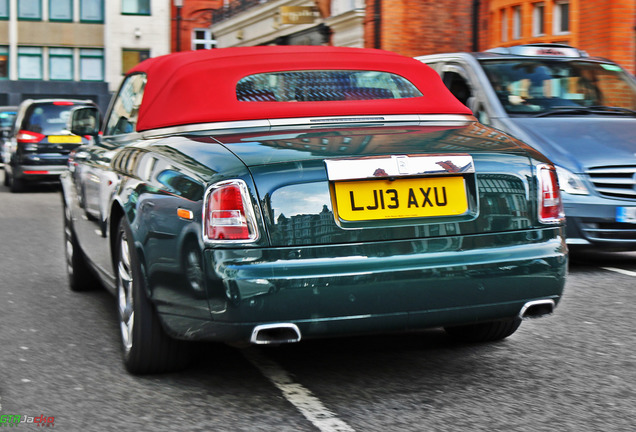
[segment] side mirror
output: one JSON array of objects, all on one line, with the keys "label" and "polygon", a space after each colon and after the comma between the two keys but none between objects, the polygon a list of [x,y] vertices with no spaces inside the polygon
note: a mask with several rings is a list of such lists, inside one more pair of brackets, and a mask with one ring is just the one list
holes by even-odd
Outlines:
[{"label": "side mirror", "polygon": [[101,115],[99,110],[97,107],[84,106],[71,109],[67,127],[73,134],[81,136],[91,136],[96,139],[101,129]]}]

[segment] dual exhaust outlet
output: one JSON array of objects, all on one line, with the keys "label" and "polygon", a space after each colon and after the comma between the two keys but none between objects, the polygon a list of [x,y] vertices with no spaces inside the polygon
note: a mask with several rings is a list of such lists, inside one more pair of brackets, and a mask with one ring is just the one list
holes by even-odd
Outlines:
[{"label": "dual exhaust outlet", "polygon": [[[262,345],[273,344],[295,343],[301,341],[301,333],[297,325],[290,323],[277,323],[273,324],[265,324],[254,327],[250,340],[252,344]],[[550,314],[554,311],[555,303],[553,299],[545,299],[541,300],[536,300],[525,303],[518,315],[520,319],[536,318]]]}]

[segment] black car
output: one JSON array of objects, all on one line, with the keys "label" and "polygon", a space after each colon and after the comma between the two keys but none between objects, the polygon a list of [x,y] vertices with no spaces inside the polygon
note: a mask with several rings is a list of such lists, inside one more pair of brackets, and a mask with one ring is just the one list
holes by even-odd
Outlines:
[{"label": "black car", "polygon": [[17,116],[7,144],[4,185],[9,186],[12,192],[20,192],[27,182],[59,181],[59,175],[66,169],[69,154],[75,147],[88,142],[87,138],[72,134],[67,128],[67,122],[71,108],[82,106],[96,106],[91,100],[58,99],[24,100],[18,108]]}]

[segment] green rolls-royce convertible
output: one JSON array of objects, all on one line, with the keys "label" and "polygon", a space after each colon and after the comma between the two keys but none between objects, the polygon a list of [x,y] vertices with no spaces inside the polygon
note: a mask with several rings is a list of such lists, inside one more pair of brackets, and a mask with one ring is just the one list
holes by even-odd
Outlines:
[{"label": "green rolls-royce convertible", "polygon": [[70,287],[77,292],[102,285],[116,296],[125,367],[132,373],[156,373],[186,367],[192,355],[190,340],[264,344],[292,343],[311,338],[414,331],[442,326],[451,337],[470,342],[488,342],[510,337],[525,318],[550,314],[562,297],[567,265],[563,212],[555,170],[549,160],[520,141],[477,122],[470,111],[452,96],[432,69],[416,60],[385,51],[354,48],[281,46],[230,48],[178,53],[146,60],[128,72],[104,117],[93,107],[76,108],[69,117],[72,132],[92,139],[71,154],[67,171],[62,177],[66,250]]}]

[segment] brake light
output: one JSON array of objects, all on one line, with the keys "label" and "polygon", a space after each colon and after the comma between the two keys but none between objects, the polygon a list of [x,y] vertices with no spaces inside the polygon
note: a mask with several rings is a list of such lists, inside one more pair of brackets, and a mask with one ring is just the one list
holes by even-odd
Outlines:
[{"label": "brake light", "polygon": [[557,174],[555,168],[549,165],[542,164],[537,167],[538,171],[539,193],[539,221],[543,223],[559,223],[563,221],[565,217],[558,183]]},{"label": "brake light", "polygon": [[66,101],[55,101],[54,100],[53,105],[60,106],[70,106],[74,105],[74,102]]},{"label": "brake light", "polygon": [[213,241],[253,241],[259,238],[246,184],[240,180],[232,180],[216,184],[210,189],[207,195],[206,208],[204,221],[206,239]]},{"label": "brake light", "polygon": [[44,139],[45,135],[35,132],[23,130],[20,130],[16,136],[17,143],[37,143]]}]

